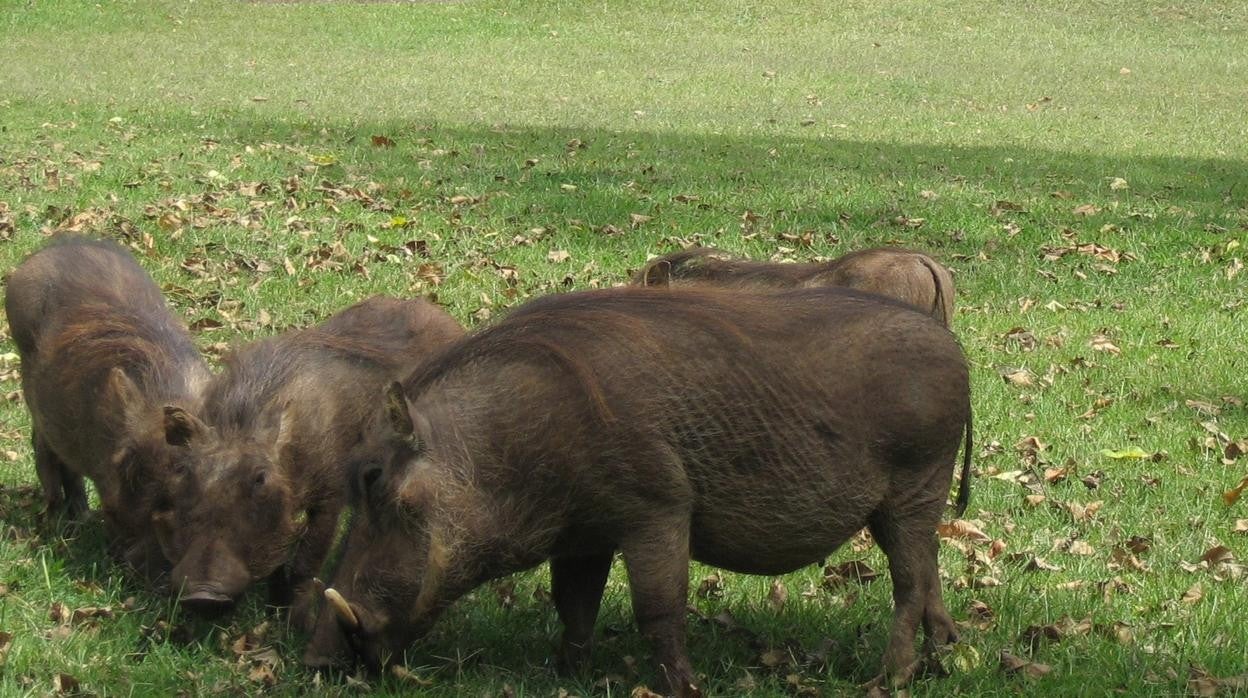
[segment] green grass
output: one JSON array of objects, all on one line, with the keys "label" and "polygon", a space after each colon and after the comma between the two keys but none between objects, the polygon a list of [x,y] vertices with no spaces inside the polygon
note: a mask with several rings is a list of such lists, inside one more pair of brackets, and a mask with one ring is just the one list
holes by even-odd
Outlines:
[{"label": "green grass", "polygon": [[[1218,543],[1248,558],[1248,536],[1233,529],[1248,510],[1220,499],[1248,470],[1245,457],[1223,464],[1221,437],[1248,439],[1244,365],[1245,273],[1234,273],[1248,243],[1248,11],[1242,3],[1077,0],[992,7],[966,1],[874,3],[701,2],[289,4],[0,1],[0,269],[10,269],[59,227],[122,239],[133,247],[214,357],[229,343],[308,324],[370,293],[433,295],[460,319],[474,326],[537,294],[618,283],[651,256],[696,240],[762,258],[812,259],[891,242],[927,250],[957,273],[957,331],[973,364],[977,475],[970,518],[1005,550],[990,562],[988,543],[945,543],[941,560],[948,606],[967,627],[950,676],[917,681],[913,694],[1176,695],[1201,671],[1220,678],[1248,673],[1242,610],[1248,602],[1240,567],[1184,570]],[[315,682],[297,666],[301,642],[255,599],[218,625],[186,618],[108,563],[98,522],[60,530],[42,523],[14,360],[0,363],[0,630],[14,635],[0,663],[0,694],[44,695],[63,672],[97,695],[242,693],[267,686],[256,666],[277,659],[271,693],[358,690],[341,676]],[[766,601],[772,579],[723,574],[723,596],[690,600],[708,618],[729,610],[740,629],[690,617],[691,657],[715,694],[787,695],[806,685],[835,696],[870,678],[881,656],[891,606],[888,579],[828,590],[817,567],[782,578],[790,597],[778,612]],[[593,675],[573,681],[556,677],[550,663],[558,632],[544,570],[515,578],[515,593],[488,585],[460,603],[407,658],[429,695],[571,694],[622,694],[654,679],[617,564],[600,621]],[[1152,539],[1141,569],[1114,568],[1114,550],[1136,535]],[[1068,617],[1094,626],[1033,646],[1028,629]],[[71,609],[110,607],[112,615],[63,626],[48,615],[54,602]],[[1002,650],[1053,667],[1038,679],[1003,672]],[[1050,261],[1043,251],[1088,243],[1131,255],[1114,262],[1075,251]],[[882,555],[844,548],[829,563],[858,559],[883,572]],[[256,650],[239,657],[232,644],[267,620]],[[1156,459],[1109,459],[1100,451],[1138,446]],[[1077,521],[1063,504],[1099,502],[1099,512]],[[1015,446],[1032,435],[1046,446],[1032,458]],[[370,684],[396,694],[413,687],[390,677]],[[1028,369],[1032,386],[1008,384],[1001,374]],[[993,609],[988,624],[969,615],[974,600]],[[1121,354],[1092,349],[1095,336],[1105,335]],[[1058,546],[1075,538],[1090,545],[1090,556]],[[1072,476],[1049,484],[1044,470],[1064,467]],[[970,579],[992,578],[1000,585],[967,589]],[[1028,569],[1034,555],[1061,569]],[[1130,624],[1126,643],[1105,629]],[[694,566],[693,588],[712,571]],[[1198,602],[1180,600],[1197,583]]]}]

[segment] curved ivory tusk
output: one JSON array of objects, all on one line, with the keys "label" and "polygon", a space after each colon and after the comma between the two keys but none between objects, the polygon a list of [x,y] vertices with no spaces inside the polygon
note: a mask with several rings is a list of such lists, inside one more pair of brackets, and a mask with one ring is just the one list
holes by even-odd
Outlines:
[{"label": "curved ivory tusk", "polygon": [[338,617],[349,629],[354,630],[358,629],[360,625],[358,618],[350,607],[348,603],[342,595],[336,590],[332,588],[327,588],[324,592],[324,596]]}]

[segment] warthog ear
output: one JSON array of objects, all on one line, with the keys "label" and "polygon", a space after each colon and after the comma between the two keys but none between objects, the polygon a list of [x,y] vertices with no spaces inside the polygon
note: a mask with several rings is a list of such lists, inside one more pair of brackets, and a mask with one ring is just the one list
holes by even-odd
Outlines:
[{"label": "warthog ear", "polygon": [[391,427],[398,436],[409,437],[414,431],[414,426],[401,383],[395,381],[388,386],[384,393],[386,416]]},{"label": "warthog ear", "polygon": [[296,421],[295,409],[292,402],[288,401],[283,407],[279,414],[273,446],[272,458],[274,462],[280,462],[283,451],[293,442],[293,434]]},{"label": "warthog ear", "polygon": [[183,408],[175,405],[165,405],[163,409],[165,438],[167,443],[174,446],[185,446],[205,432],[206,426],[198,419]]},{"label": "warthog ear", "polygon": [[671,263],[668,259],[647,267],[643,273],[642,286],[652,287],[657,286],[669,286],[671,275]]},{"label": "warthog ear", "polygon": [[134,424],[140,419],[141,412],[148,405],[138,387],[125,371],[120,366],[114,366],[109,372],[107,387],[120,406],[123,418],[127,424]]}]

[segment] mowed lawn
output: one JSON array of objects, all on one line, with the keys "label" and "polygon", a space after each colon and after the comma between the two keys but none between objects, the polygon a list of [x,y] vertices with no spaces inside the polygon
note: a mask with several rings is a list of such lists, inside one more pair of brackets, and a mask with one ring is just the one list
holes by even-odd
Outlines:
[{"label": "mowed lawn", "polygon": [[[944,596],[964,636],[911,695],[1210,695],[1248,690],[1248,503],[1232,496],[1248,470],[1248,270],[1248,4],[1227,1],[1073,0],[1061,3],[899,2],[573,2],[289,3],[0,0],[0,270],[8,271],[56,229],[120,239],[155,277],[214,362],[230,344],[309,324],[371,293],[434,297],[468,326],[488,324],[531,296],[621,283],[650,256],[698,243],[775,261],[825,259],[862,247],[898,244],[925,250],[956,272],[956,329],[973,367],[974,493],[965,520],[942,529]],[[624,571],[617,563],[603,605],[592,674],[562,679],[552,667],[559,632],[544,568],[484,586],[456,605],[395,675],[312,676],[298,665],[303,641],[254,593],[238,612],[215,623],[187,617],[108,560],[98,520],[58,528],[42,520],[15,355],[5,327],[0,355],[0,694],[193,695],[239,694],[624,695],[656,678],[632,621]],[[692,566],[688,638],[693,662],[713,695],[851,695],[877,671],[891,618],[890,582],[882,553],[858,539],[821,564],[775,580]]]}]

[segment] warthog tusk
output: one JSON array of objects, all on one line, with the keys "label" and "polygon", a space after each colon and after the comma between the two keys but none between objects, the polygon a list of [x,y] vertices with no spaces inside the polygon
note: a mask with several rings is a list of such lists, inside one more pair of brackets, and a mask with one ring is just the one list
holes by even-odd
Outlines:
[{"label": "warthog tusk", "polygon": [[349,629],[354,630],[358,629],[360,625],[358,618],[342,595],[336,590],[332,588],[327,588],[324,592],[324,596],[339,618]]}]

